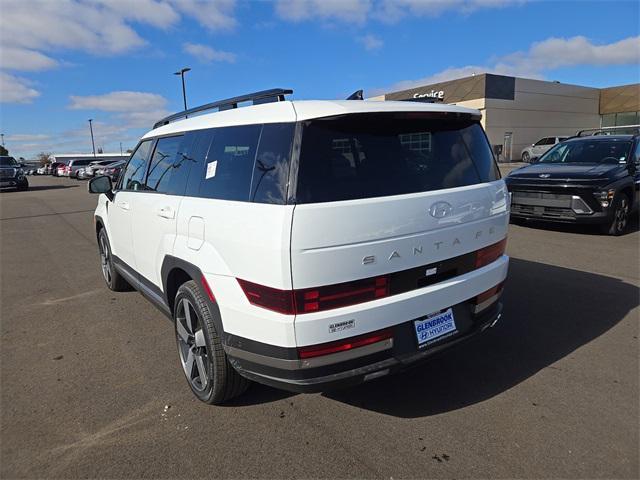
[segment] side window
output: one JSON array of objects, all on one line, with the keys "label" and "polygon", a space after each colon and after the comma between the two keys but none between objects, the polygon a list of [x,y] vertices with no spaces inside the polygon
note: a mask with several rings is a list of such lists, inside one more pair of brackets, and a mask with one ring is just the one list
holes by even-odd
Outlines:
[{"label": "side window", "polygon": [[534,146],[539,146],[546,145],[546,143],[547,139],[545,137],[534,144]]},{"label": "side window", "polygon": [[144,180],[147,168],[149,155],[152,144],[152,140],[147,140],[142,142],[133,154],[127,165],[122,177],[121,190],[133,190],[135,191],[144,189]]},{"label": "side window", "polygon": [[260,203],[281,204],[286,204],[289,176],[289,166],[295,126],[292,122],[283,124],[265,124],[262,129],[251,182],[251,201]]},{"label": "side window", "polygon": [[155,149],[151,159],[147,177],[145,189],[163,193],[168,193],[170,184],[174,173],[174,167],[184,165],[184,162],[177,163],[180,147],[184,137],[181,135],[171,137],[161,138],[157,141]]},{"label": "side window", "polygon": [[212,142],[206,156],[205,166],[198,196],[226,200],[249,201],[253,168],[256,156],[256,150],[261,130],[261,125],[248,125],[214,129]]}]

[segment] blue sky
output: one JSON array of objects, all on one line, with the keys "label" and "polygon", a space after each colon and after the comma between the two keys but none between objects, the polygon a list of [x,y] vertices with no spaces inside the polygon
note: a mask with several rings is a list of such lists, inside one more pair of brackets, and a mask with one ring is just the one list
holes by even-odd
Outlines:
[{"label": "blue sky", "polygon": [[294,89],[294,98],[342,98],[362,87],[368,95],[486,71],[598,87],[640,82],[640,1],[617,2],[496,0],[297,0],[262,1],[230,0],[0,0],[2,15],[0,70],[1,130],[5,135],[5,144],[13,155],[31,157],[41,151],[61,153],[91,151],[87,119],[93,117],[97,144],[108,151],[131,148],[156,119],[182,108],[180,80],[171,73],[186,65],[193,69],[186,76],[189,106],[264,88],[287,87]]}]

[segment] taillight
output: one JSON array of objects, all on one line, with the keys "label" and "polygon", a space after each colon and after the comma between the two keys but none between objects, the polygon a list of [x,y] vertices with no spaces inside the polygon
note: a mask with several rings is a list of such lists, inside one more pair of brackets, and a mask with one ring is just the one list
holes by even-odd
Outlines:
[{"label": "taillight", "polygon": [[293,292],[289,290],[281,290],[257,284],[240,279],[237,279],[249,302],[254,305],[285,314],[295,314],[293,298]]},{"label": "taillight", "polygon": [[504,239],[496,243],[476,251],[475,267],[480,268],[489,264],[493,262],[499,258],[503,255],[506,249],[507,238],[505,237]]},{"label": "taillight", "polygon": [[389,339],[393,337],[393,333],[391,329],[387,329],[359,336],[333,342],[310,346],[302,347],[297,348],[300,359],[304,359],[326,355],[349,350],[380,342]]},{"label": "taillight", "polygon": [[240,285],[248,300],[252,304],[285,314],[308,313],[332,309],[361,303],[389,296],[389,279],[384,276],[380,276],[349,282],[314,288],[295,290],[281,290],[238,279]]},{"label": "taillight", "polygon": [[298,313],[306,313],[332,309],[365,302],[385,297],[389,295],[389,282],[387,277],[382,276],[355,281],[348,282],[321,287],[298,290],[295,291],[296,308]]}]

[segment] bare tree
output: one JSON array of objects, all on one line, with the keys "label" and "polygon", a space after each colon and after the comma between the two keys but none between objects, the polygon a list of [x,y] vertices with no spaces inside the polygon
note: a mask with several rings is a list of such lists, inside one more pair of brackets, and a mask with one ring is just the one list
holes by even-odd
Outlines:
[{"label": "bare tree", "polygon": [[37,160],[40,166],[45,166],[48,162],[49,164],[49,159],[51,155],[51,153],[41,152],[36,156],[36,160]]}]

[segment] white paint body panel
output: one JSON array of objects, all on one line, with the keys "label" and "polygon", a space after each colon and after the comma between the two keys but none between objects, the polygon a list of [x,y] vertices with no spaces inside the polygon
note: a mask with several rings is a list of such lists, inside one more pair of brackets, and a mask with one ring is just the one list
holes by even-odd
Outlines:
[{"label": "white paint body panel", "polygon": [[[508,195],[503,180],[490,183],[424,193],[316,204],[275,205],[127,192],[116,192],[115,204],[100,196],[96,213],[103,218],[115,254],[149,280],[161,288],[160,271],[164,255],[172,255],[197,266],[203,273],[218,303],[225,332],[268,344],[289,347],[317,344],[381,329],[460,303],[500,283],[506,276],[509,259],[505,256],[483,268],[431,286],[357,305],[302,315],[285,315],[251,305],[237,282],[238,278],[282,290],[327,285],[399,271],[468,253],[499,241],[506,236],[509,217]],[[198,116],[160,127],[146,134],[145,138],[207,128],[258,123],[290,122],[350,113],[410,111],[468,113],[479,115],[479,111],[448,105],[401,102],[331,101],[272,103]],[[451,214],[438,220],[428,213],[434,202],[448,202],[452,208]],[[355,319],[355,328],[330,334],[328,324]],[[175,219],[157,216],[158,209],[168,206],[175,211]],[[118,209],[119,200],[129,204],[129,211]],[[375,262],[363,264],[363,257],[374,256]],[[423,251],[414,255],[415,247]]]}]

